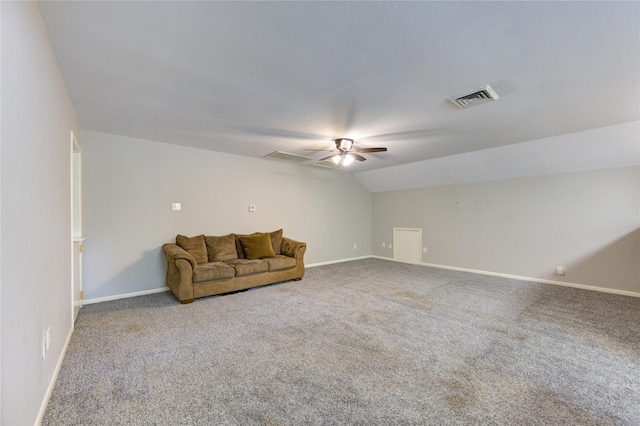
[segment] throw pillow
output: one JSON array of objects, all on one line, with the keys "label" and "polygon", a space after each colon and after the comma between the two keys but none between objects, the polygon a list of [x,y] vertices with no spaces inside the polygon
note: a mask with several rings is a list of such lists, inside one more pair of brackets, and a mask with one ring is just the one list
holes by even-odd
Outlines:
[{"label": "throw pillow", "polygon": [[236,239],[234,234],[230,234],[225,236],[206,236],[205,240],[209,262],[217,262],[235,259],[239,258],[238,257],[235,240]]},{"label": "throw pillow", "polygon": [[204,235],[201,235],[193,237],[187,237],[180,234],[176,236],[176,244],[185,250],[192,255],[195,259],[197,263],[206,263],[208,260],[207,252]]},{"label": "throw pillow", "polygon": [[240,259],[244,259],[246,258],[244,252],[241,242],[241,238],[253,235],[260,234],[257,232],[252,233],[254,234],[235,234],[236,240],[235,239],[236,244],[236,248],[239,260]]},{"label": "throw pillow", "polygon": [[281,250],[282,236],[283,231],[284,230],[280,229],[276,231],[274,231],[269,233],[273,250],[276,255],[280,255],[281,254]]},{"label": "throw pillow", "polygon": [[238,254],[238,258],[241,259],[246,259],[243,248],[241,244],[241,238],[251,235],[249,234],[235,234],[236,249]]},{"label": "throw pillow", "polygon": [[276,256],[272,248],[270,235],[267,233],[256,233],[256,234],[244,236],[239,236],[239,237],[246,259],[250,260],[264,258],[274,257]]}]

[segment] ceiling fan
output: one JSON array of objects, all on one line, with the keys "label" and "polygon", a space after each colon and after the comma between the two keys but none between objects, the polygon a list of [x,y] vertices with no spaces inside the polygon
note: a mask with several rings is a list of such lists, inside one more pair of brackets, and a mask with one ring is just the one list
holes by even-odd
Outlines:
[{"label": "ceiling fan", "polygon": [[334,163],[343,166],[347,166],[355,160],[360,161],[364,161],[367,159],[359,153],[387,152],[387,147],[367,148],[353,149],[354,140],[347,138],[339,138],[334,140],[336,146],[336,150],[318,150],[308,149],[306,150],[319,151],[326,151],[335,152],[335,154],[330,155],[319,160],[319,161],[323,161],[331,159]]}]

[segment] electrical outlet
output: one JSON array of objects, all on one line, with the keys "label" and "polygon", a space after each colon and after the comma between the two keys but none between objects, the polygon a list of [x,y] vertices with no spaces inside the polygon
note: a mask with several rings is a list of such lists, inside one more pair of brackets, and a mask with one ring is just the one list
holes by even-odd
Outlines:
[{"label": "electrical outlet", "polygon": [[427,252],[427,247],[423,247],[423,253],[426,254]]},{"label": "electrical outlet", "polygon": [[172,203],[172,210],[175,211],[180,211],[181,209],[181,203]]},{"label": "electrical outlet", "polygon": [[251,212],[255,212],[256,210],[256,206],[254,205],[249,205],[248,207],[248,211]]},{"label": "electrical outlet", "polygon": [[392,248],[392,244],[390,243],[388,247],[389,247],[390,250]]},{"label": "electrical outlet", "polygon": [[564,276],[565,275],[565,271],[564,267],[557,267],[556,270],[556,275]]},{"label": "electrical outlet", "polygon": [[357,249],[357,244],[355,243],[354,242],[353,247],[354,250]]},{"label": "electrical outlet", "polygon": [[386,243],[384,241],[382,244],[383,249],[384,248],[386,247]]}]

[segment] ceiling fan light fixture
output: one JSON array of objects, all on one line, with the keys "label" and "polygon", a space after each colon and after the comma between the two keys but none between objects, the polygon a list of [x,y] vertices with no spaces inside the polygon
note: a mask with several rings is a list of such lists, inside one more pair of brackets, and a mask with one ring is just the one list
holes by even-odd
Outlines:
[{"label": "ceiling fan light fixture", "polygon": [[337,165],[347,166],[353,163],[354,159],[355,159],[354,156],[348,153],[343,152],[332,157],[331,158],[332,161]]},{"label": "ceiling fan light fixture", "polygon": [[347,151],[351,149],[353,145],[354,140],[352,139],[344,138],[340,138],[335,140],[336,146],[339,150],[343,150]]},{"label": "ceiling fan light fixture", "polygon": [[354,158],[353,156],[349,154],[345,154],[342,160],[342,164],[346,166],[350,165],[354,160]]},{"label": "ceiling fan light fixture", "polygon": [[344,138],[338,138],[333,140],[337,149],[333,150],[313,150],[316,151],[328,151],[334,153],[323,158],[318,162],[324,162],[325,167],[332,162],[335,166],[340,166],[342,174],[345,172],[345,167],[351,165],[356,160],[360,162],[367,160],[364,156],[360,155],[360,153],[370,153],[387,152],[387,147],[364,148],[353,150],[354,139]]}]

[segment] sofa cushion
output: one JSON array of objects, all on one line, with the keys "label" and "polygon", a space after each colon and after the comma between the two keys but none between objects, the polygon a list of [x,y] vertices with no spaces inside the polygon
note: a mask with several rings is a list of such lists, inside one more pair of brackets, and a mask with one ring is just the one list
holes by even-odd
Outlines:
[{"label": "sofa cushion", "polygon": [[276,231],[274,231],[269,233],[274,253],[277,255],[281,254],[281,250],[282,236],[283,231],[284,230],[280,229]]},{"label": "sofa cushion", "polygon": [[210,262],[198,265],[193,272],[193,282],[195,283],[214,280],[233,278],[236,272],[234,268],[222,262]]},{"label": "sofa cushion", "polygon": [[229,265],[235,268],[236,276],[241,276],[254,274],[259,273],[268,272],[269,267],[266,261],[259,259],[250,260],[246,259],[235,259],[224,262]]},{"label": "sofa cushion", "polygon": [[205,240],[208,257],[208,262],[219,262],[238,258],[238,255],[235,242],[236,239],[234,234],[230,234],[225,236],[206,236]]},{"label": "sofa cushion", "polygon": [[277,257],[269,258],[265,258],[264,260],[269,266],[269,271],[274,271],[288,269],[292,268],[297,266],[297,260],[291,257],[280,255],[275,256]]},{"label": "sofa cushion", "polygon": [[251,260],[265,258],[275,257],[275,254],[273,250],[270,235],[267,233],[256,233],[256,234],[245,236],[241,236],[240,240],[244,254],[246,259]]},{"label": "sofa cushion", "polygon": [[208,261],[207,252],[204,235],[201,235],[193,237],[188,237],[178,234],[176,237],[176,244],[182,248],[194,257],[197,263],[205,263]]},{"label": "sofa cushion", "polygon": [[246,258],[244,252],[241,242],[241,238],[246,237],[252,235],[258,234],[258,232],[256,232],[252,234],[235,234],[236,240],[235,238],[236,243],[236,247],[239,260],[240,259],[244,259]]}]

